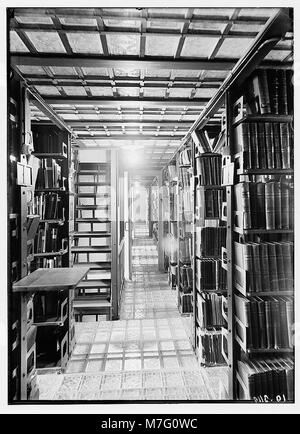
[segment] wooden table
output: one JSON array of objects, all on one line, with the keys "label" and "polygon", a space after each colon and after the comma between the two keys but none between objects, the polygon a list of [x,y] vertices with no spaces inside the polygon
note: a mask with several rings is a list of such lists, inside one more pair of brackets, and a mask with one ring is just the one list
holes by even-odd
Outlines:
[{"label": "wooden table", "polygon": [[17,293],[24,292],[54,291],[57,290],[73,290],[87,274],[89,270],[89,267],[74,267],[72,268],[39,268],[13,285],[13,292]]}]

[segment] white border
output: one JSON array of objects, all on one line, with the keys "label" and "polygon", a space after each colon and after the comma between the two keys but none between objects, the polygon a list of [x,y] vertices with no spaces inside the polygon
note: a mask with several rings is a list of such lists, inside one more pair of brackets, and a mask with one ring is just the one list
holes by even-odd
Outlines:
[{"label": "white border", "polygon": [[[1,245],[1,252],[0,319],[0,373],[1,377],[0,400],[0,413],[17,414],[59,413],[64,414],[72,413],[101,414],[138,414],[142,413],[155,414],[193,414],[251,413],[258,414],[272,413],[291,414],[300,412],[300,334],[296,348],[296,403],[280,405],[271,404],[266,405],[258,404],[218,404],[214,403],[204,404],[140,404],[86,405],[82,404],[70,405],[7,405],[7,321],[6,250],[4,246],[6,239],[6,158],[4,158],[7,140],[6,135],[6,7],[87,7],[87,2],[73,0],[40,2],[40,0],[26,2],[19,0],[12,1],[2,0],[0,10],[0,79],[1,149],[0,167],[1,179],[1,211],[0,215]],[[294,20],[295,30],[295,126],[299,125],[300,60],[298,46],[300,26],[300,8],[299,1],[266,1],[262,2],[258,0],[246,1],[232,1],[231,2],[208,0],[207,5],[203,2],[189,0],[186,4],[178,0],[169,1],[165,0],[139,1],[132,1],[128,0],[125,7],[226,7],[293,7],[295,14]],[[299,175],[296,170],[299,166],[299,152],[298,147],[300,135],[296,127],[295,136],[295,216],[300,215],[298,188],[299,182]],[[112,0],[102,1],[88,1],[88,7],[124,7],[124,2]],[[300,325],[299,310],[299,299],[297,286],[299,273],[296,266],[295,294],[296,304],[296,324]],[[299,259],[298,231],[295,223],[295,265]]]}]

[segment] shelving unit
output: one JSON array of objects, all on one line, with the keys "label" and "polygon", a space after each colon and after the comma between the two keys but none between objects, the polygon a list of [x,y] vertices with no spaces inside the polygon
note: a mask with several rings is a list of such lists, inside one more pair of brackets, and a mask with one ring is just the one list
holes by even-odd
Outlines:
[{"label": "shelving unit", "polygon": [[[75,219],[75,228],[72,234],[73,245],[71,249],[73,263],[75,267],[82,267],[89,266],[90,271],[86,278],[78,287],[74,302],[76,320],[82,321],[84,316],[97,319],[104,315],[109,320],[118,318],[119,307],[124,280],[124,263],[123,259],[124,253],[123,247],[124,241],[124,220],[121,215],[122,209],[121,201],[123,196],[122,185],[122,173],[118,163],[118,158],[115,151],[104,151],[105,157],[102,162],[91,162],[79,161],[75,185],[76,192]],[[118,191],[119,196],[117,201]]]},{"label": "shelving unit", "polygon": [[178,203],[177,210],[178,232],[178,252],[177,275],[177,293],[178,307],[180,314],[190,316],[192,312],[192,296],[193,280],[192,257],[192,245],[193,195],[192,174],[193,170],[192,163],[192,152],[191,145],[189,144],[177,155],[178,185]]},{"label": "shelving unit", "polygon": [[[224,198],[224,189],[221,185],[221,154],[205,151],[210,142],[204,143],[193,137],[193,150],[194,168],[193,172],[194,194],[193,245],[193,268],[194,272],[193,299],[193,344],[200,366],[221,366],[226,363],[222,356],[221,344],[222,330],[225,326],[225,321],[222,315],[223,302],[227,293],[225,274],[221,267],[221,249],[225,244],[225,236],[226,230],[222,221],[222,213]],[[216,137],[222,137],[220,130]],[[202,138],[207,135],[203,131]]]}]

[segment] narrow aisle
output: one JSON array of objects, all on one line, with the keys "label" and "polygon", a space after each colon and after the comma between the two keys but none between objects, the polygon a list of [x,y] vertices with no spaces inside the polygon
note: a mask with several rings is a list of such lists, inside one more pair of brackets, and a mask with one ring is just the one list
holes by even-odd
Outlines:
[{"label": "narrow aisle", "polygon": [[[153,239],[139,237],[134,240],[133,249],[133,273],[131,282],[126,282],[122,297],[120,321],[76,323],[76,345],[65,374],[39,376],[41,391],[40,399],[71,400],[208,400],[219,399],[220,384],[226,379],[225,368],[200,368],[185,330],[185,322],[178,312],[175,292],[170,289],[167,280],[167,274],[158,272],[157,265],[157,249]],[[143,237],[146,231],[140,233]]]}]

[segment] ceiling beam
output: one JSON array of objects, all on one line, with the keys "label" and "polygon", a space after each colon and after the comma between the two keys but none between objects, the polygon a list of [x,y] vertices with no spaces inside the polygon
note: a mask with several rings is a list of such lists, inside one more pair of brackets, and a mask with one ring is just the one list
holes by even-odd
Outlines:
[{"label": "ceiling beam", "polygon": [[109,141],[115,141],[113,140],[122,141],[132,140],[135,141],[137,140],[142,141],[148,140],[157,141],[176,141],[180,142],[184,135],[185,134],[179,134],[175,136],[169,135],[163,135],[155,136],[154,134],[148,135],[150,134],[130,134],[132,135],[127,134],[121,135],[123,134],[112,135],[106,136],[108,135],[100,135],[92,134],[94,135],[86,134],[78,134],[78,139],[82,140],[86,140]]},{"label": "ceiling beam", "polygon": [[231,70],[235,64],[234,60],[209,60],[205,59],[181,60],[152,57],[147,56],[142,59],[140,58],[125,56],[118,56],[110,57],[90,55],[81,55],[47,54],[39,53],[38,55],[24,54],[12,54],[10,60],[12,66],[24,65],[31,66],[48,66],[71,67],[88,67],[111,68],[140,69],[151,69],[155,70],[164,69],[195,70]]},{"label": "ceiling beam", "polygon": [[[39,85],[48,86],[57,86],[57,85],[65,87],[83,86],[82,83],[82,79],[87,83],[85,84],[91,88],[103,88],[111,87],[110,79],[98,80],[88,80],[85,78],[79,78],[81,77],[65,80],[67,79],[59,79],[55,76],[52,78],[46,77],[39,79],[35,77],[29,77],[24,75],[28,79],[30,84],[34,86],[41,86]],[[194,79],[194,81],[184,82],[174,82],[171,89],[178,89],[187,88],[191,89],[195,87],[196,84],[201,84],[201,88],[217,88],[223,83],[220,80],[211,82],[207,79],[203,80]],[[119,82],[116,78],[114,81],[115,82],[114,87],[131,88],[136,88],[140,86],[141,80],[136,80],[136,82],[131,81],[131,82],[121,81]],[[166,89],[170,80],[165,80],[165,83],[158,82],[150,83],[145,83],[143,87],[146,89],[152,88],[159,89]]]},{"label": "ceiling beam", "polygon": [[51,97],[47,96],[49,97],[45,97],[45,101],[50,104],[54,104],[79,105],[92,105],[106,107],[113,107],[125,105],[127,107],[135,107],[138,105],[145,107],[163,107],[176,106],[180,107],[193,106],[197,106],[197,107],[205,105],[209,100],[209,98],[202,99],[198,98],[191,99],[177,98],[160,99],[158,98],[139,98],[121,97],[117,98],[105,97],[101,98],[97,97],[80,97],[76,96],[72,97]]},{"label": "ceiling beam", "polygon": [[143,126],[149,127],[154,126],[160,125],[163,127],[176,126],[180,127],[181,126],[187,126],[192,124],[193,120],[174,121],[162,120],[152,121],[154,120],[142,120],[141,122],[138,118],[136,121],[128,120],[113,121],[101,120],[86,120],[82,119],[77,121],[66,121],[67,124],[72,127],[80,127],[85,125],[94,126],[100,126],[104,125],[109,126],[120,126],[124,125],[128,127]]}]

